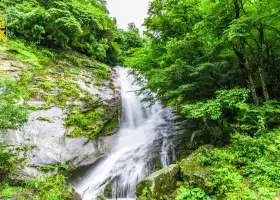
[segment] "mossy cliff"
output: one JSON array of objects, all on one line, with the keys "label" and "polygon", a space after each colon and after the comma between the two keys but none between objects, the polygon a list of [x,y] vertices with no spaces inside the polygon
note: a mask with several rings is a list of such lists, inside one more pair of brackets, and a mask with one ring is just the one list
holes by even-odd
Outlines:
[{"label": "mossy cliff", "polygon": [[67,163],[71,169],[81,166],[91,164],[110,148],[111,139],[104,137],[113,134],[117,131],[119,126],[118,119],[121,104],[119,90],[117,82],[118,78],[115,70],[91,58],[73,51],[61,51],[35,47],[30,45],[23,41],[10,39],[0,42],[0,73],[1,103],[0,110],[5,106],[14,107],[10,109],[9,113],[14,113],[12,119],[7,119],[10,115],[6,113],[1,122],[0,131],[2,135],[8,142],[21,146],[30,146],[32,147],[27,154],[27,159],[23,169],[25,175],[34,177],[38,176],[38,170],[34,171],[34,168],[39,169],[46,165],[58,165]]}]

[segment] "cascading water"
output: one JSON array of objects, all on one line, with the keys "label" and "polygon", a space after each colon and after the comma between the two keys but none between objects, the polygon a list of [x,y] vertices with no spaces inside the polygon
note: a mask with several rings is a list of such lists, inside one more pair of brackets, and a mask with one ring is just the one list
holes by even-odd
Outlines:
[{"label": "cascading water", "polygon": [[158,153],[163,166],[170,164],[174,156],[168,156],[169,149],[172,145],[168,139],[168,133],[172,132],[166,119],[172,117],[171,112],[163,109],[159,103],[149,106],[142,102],[141,101],[141,97],[138,97],[133,91],[138,90],[140,86],[134,83],[135,79],[133,75],[129,75],[129,69],[118,67],[117,69],[120,79],[122,102],[122,114],[121,127],[117,135],[117,140],[109,155],[99,163],[76,185],[76,189],[82,196],[83,200],[94,200],[103,195],[106,188],[110,188],[112,190],[110,195],[112,199],[135,199],[135,190],[138,183],[153,172],[154,168],[150,161],[155,157],[153,151],[157,142],[161,140]]}]

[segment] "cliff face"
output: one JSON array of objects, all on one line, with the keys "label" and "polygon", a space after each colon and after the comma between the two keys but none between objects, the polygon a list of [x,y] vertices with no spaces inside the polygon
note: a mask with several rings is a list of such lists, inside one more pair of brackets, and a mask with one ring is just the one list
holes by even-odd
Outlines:
[{"label": "cliff face", "polygon": [[18,56],[18,52],[10,52],[7,47],[2,49],[0,60],[0,69],[3,76],[1,79],[8,79],[15,83],[22,91],[16,101],[16,105],[24,107],[28,114],[28,121],[15,130],[0,130],[2,136],[9,143],[21,147],[25,147],[26,164],[22,168],[23,173],[28,177],[36,177],[43,174],[55,174],[58,168],[47,167],[50,170],[41,170],[48,166],[57,166],[66,164],[72,169],[93,163],[109,150],[114,133],[118,130],[118,118],[121,104],[120,99],[120,93],[118,85],[118,76],[115,70],[77,53],[66,53],[62,52],[55,55],[49,52],[41,54],[24,49],[31,55]]}]

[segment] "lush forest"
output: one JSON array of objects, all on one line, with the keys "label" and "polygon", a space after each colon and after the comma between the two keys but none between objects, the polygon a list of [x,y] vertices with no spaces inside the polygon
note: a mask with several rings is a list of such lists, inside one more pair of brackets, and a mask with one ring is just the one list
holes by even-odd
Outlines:
[{"label": "lush forest", "polygon": [[[51,104],[55,104],[69,112],[65,125],[75,127],[71,137],[83,136],[94,139],[108,129],[116,128],[117,119],[112,121],[104,120],[104,111],[94,97],[87,92],[79,90],[80,86],[66,79],[63,74],[70,75],[74,78],[84,70],[94,74],[93,78],[97,80],[96,87],[102,86],[104,82],[109,80],[110,71],[108,66],[114,66],[123,62],[127,49],[142,47],[142,39],[137,28],[131,23],[127,32],[117,28],[115,19],[110,17],[106,6],[106,2],[102,0],[66,0],[60,1],[30,0],[2,0],[0,4],[0,16],[6,19],[7,37],[4,41],[0,41],[0,62],[14,61],[22,63],[27,66],[19,75],[11,76],[0,68],[0,173],[0,199],[37,199],[48,200],[73,199],[74,191],[67,183],[69,171],[67,163],[63,163],[56,165],[45,165],[40,167],[39,172],[57,171],[57,175],[46,178],[38,178],[29,180],[23,179],[19,176],[19,170],[26,165],[26,153],[31,150],[33,146],[14,147],[5,143],[5,130],[15,130],[28,121],[28,116],[30,112],[49,108]],[[92,107],[89,112],[82,112],[80,108],[70,107],[66,104],[68,100],[75,101],[82,101]],[[22,103],[39,95],[46,103],[44,107],[30,106]],[[42,121],[51,121],[46,118],[41,118]],[[109,126],[103,131],[105,125]]]},{"label": "lush forest", "polygon": [[[174,107],[178,121],[182,122],[186,132],[198,135],[204,140],[204,144],[211,144],[213,149],[209,153],[199,154],[195,162],[202,171],[210,171],[206,181],[196,180],[186,181],[180,178],[176,188],[167,194],[163,194],[160,198],[149,196],[145,188],[139,199],[174,199],[178,200],[197,199],[278,199],[280,194],[280,37],[280,0],[152,0],[144,24],[146,29],[141,37],[138,28],[131,22],[127,31],[117,29],[116,20],[110,17],[104,0],[57,0],[52,1],[38,0],[1,0],[0,5],[0,14],[6,16],[9,40],[0,41],[0,49],[13,58],[21,59],[35,67],[23,73],[20,80],[16,81],[7,78],[0,72],[0,98],[0,130],[16,129],[27,121],[28,110],[35,109],[16,104],[21,98],[28,99],[34,94],[30,87],[30,82],[36,73],[40,76],[48,70],[46,66],[59,65],[58,60],[63,58],[78,66],[91,60],[97,67],[94,72],[101,82],[108,77],[108,66],[122,65],[132,68],[140,77],[144,76],[147,80],[147,85],[140,92],[147,94],[146,101],[153,102],[159,99],[166,106]],[[18,167],[25,164],[20,153],[29,150],[7,147],[1,139],[0,146],[0,198],[9,198],[16,194],[25,199],[21,194],[28,194],[28,198],[48,200],[73,199],[73,189],[67,185],[67,165],[55,166],[59,173],[55,176],[27,181],[17,179]],[[85,135],[92,139],[98,136],[97,127],[88,128],[89,123],[100,123],[102,110],[85,117],[80,113],[70,116],[67,122]],[[56,100],[45,97],[47,101],[66,106],[65,96],[75,95],[75,85],[61,83],[65,93]],[[52,83],[46,82],[40,86],[47,90],[52,87]],[[184,161],[178,161],[183,169],[188,167],[189,163]],[[45,165],[45,169],[54,167]]]},{"label": "lush forest", "polygon": [[[279,194],[280,178],[279,174],[280,164],[279,124],[280,110],[279,94],[280,44],[280,2],[276,0],[225,0],[221,1],[205,0],[153,0],[149,8],[149,15],[145,20],[145,34],[148,39],[143,48],[133,49],[125,61],[125,65],[133,68],[148,79],[148,86],[142,90],[149,94],[149,90],[156,92],[156,97],[167,105],[175,108],[179,119],[187,122],[185,126],[186,130],[201,135],[217,147],[208,156],[201,156],[200,164],[211,171],[211,176],[207,183],[203,184],[194,182],[182,183],[181,192],[175,199],[208,199],[212,198],[225,199],[275,199]],[[202,187],[202,191],[197,189],[191,190],[196,187]],[[151,95],[147,100],[153,100],[153,96]],[[207,184],[211,186],[211,190],[207,189]]]}]

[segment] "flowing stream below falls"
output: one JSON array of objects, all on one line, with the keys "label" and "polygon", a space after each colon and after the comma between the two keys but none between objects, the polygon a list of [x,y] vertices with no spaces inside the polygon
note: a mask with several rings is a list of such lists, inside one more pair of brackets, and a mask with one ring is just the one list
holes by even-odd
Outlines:
[{"label": "flowing stream below falls", "polygon": [[[83,200],[93,200],[100,196],[106,195],[110,199],[126,200],[131,199],[135,199],[135,195],[136,185],[155,170],[155,158],[161,162],[161,166],[165,167],[175,160],[174,148],[170,137],[175,131],[172,112],[170,109],[164,109],[159,102],[151,106],[142,102],[143,96],[136,96],[135,91],[141,89],[140,85],[136,83],[135,78],[127,68],[117,67],[121,89],[122,105],[122,115],[120,120],[121,126],[116,136],[116,139],[111,150],[105,158],[92,167],[79,181],[75,187],[76,191],[82,196]],[[110,190],[110,195],[104,194],[108,190]]]}]

